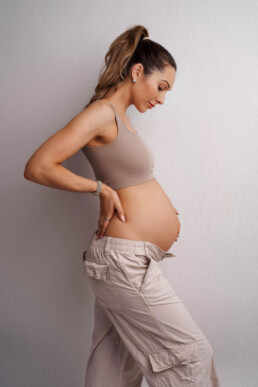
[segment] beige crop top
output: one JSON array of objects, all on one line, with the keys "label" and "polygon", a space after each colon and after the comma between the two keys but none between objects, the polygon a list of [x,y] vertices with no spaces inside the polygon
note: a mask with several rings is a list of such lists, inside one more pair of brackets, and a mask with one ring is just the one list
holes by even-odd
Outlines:
[{"label": "beige crop top", "polygon": [[156,178],[153,176],[154,158],[153,154],[143,141],[138,132],[134,133],[126,127],[112,104],[110,103],[114,111],[117,125],[117,136],[112,142],[99,146],[86,145],[81,149],[92,166],[96,179],[101,181],[115,190],[129,186],[136,185]]}]

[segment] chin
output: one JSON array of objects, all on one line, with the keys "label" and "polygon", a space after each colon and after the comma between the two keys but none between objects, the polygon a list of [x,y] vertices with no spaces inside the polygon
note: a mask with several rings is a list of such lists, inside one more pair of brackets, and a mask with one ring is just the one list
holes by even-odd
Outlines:
[{"label": "chin", "polygon": [[145,103],[142,109],[142,112],[147,112],[145,111],[149,110],[148,103]]},{"label": "chin", "polygon": [[146,112],[149,108],[148,107],[148,102],[144,102],[144,103],[137,105],[139,104],[135,105],[137,104],[134,105],[137,110],[142,113]]},{"label": "chin", "polygon": [[140,105],[136,106],[138,105],[134,105],[137,110],[142,113],[146,111],[143,107],[144,106],[138,106]]}]

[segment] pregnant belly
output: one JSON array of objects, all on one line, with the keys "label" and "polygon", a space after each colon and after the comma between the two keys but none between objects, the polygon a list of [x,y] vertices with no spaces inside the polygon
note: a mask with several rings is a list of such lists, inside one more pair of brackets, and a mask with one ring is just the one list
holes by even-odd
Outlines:
[{"label": "pregnant belly", "polygon": [[154,243],[166,251],[170,249],[176,238],[178,230],[178,219],[174,208],[168,197],[155,178],[148,182],[120,189],[116,191],[120,199],[122,207],[124,211],[126,221],[122,222],[117,213],[115,212],[103,236],[111,236],[120,238],[144,241],[148,241]]}]

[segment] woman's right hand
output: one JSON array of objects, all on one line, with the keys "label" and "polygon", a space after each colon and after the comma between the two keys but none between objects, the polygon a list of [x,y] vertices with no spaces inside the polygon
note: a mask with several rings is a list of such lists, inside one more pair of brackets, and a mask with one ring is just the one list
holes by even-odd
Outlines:
[{"label": "woman's right hand", "polygon": [[104,219],[106,217],[110,219],[112,218],[115,211],[117,211],[118,215],[121,220],[121,221],[125,222],[124,213],[119,196],[118,196],[117,192],[107,185],[103,183],[102,182],[102,187],[99,198],[100,198],[100,214],[98,224],[97,239],[103,237],[110,221]]}]

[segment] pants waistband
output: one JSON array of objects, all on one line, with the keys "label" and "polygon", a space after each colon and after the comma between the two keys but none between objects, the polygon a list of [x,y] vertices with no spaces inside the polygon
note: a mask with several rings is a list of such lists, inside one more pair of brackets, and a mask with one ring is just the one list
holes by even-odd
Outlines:
[{"label": "pants waistband", "polygon": [[119,238],[108,236],[104,236],[100,239],[97,239],[97,233],[98,232],[94,231],[89,247],[97,247],[103,249],[106,254],[111,249],[117,250],[122,252],[123,251],[132,252],[136,254],[145,254],[154,260],[159,261],[166,257],[175,257],[176,255],[164,250],[157,245],[151,242],[145,241],[141,241]]}]

